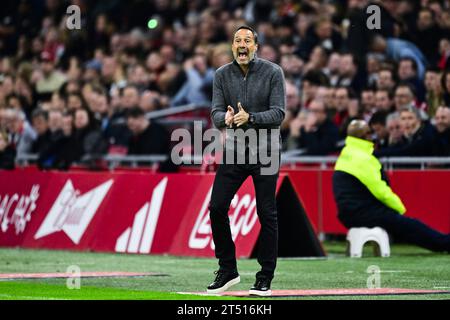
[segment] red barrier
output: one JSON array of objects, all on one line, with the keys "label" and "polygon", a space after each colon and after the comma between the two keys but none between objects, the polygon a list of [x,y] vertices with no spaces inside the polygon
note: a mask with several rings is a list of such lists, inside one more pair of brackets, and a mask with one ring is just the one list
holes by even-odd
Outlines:
[{"label": "red barrier", "polygon": [[[20,246],[34,248],[85,250],[132,253],[169,253],[183,255],[214,256],[210,226],[208,206],[214,175],[174,174],[169,175],[142,173],[81,173],[47,173],[14,171],[16,172],[0,172],[0,246]],[[249,178],[238,192],[231,205],[230,222],[238,256],[250,257],[255,246],[259,234],[260,226],[257,218],[254,191]]]},{"label": "red barrier", "polygon": [[[428,170],[424,171],[406,170],[387,171],[393,189],[401,198],[407,209],[406,215],[418,219],[443,233],[450,233],[450,171],[442,170]],[[330,234],[346,234],[346,229],[337,218],[337,209],[334,201],[332,187],[332,170],[295,169],[293,170],[284,170],[290,177],[295,188],[302,198],[308,216],[318,232]]]},{"label": "red barrier", "polygon": [[[108,252],[169,254],[214,257],[208,207],[214,174],[155,174],[140,172],[126,172],[104,173],[80,172],[62,173],[17,170],[13,172],[0,172],[0,246],[19,246],[31,248],[40,248],[101,251]],[[280,227],[280,252],[287,256],[294,254],[322,255],[323,251],[315,238],[314,233],[345,234],[346,230],[337,219],[331,184],[332,170],[311,170],[286,170],[280,177],[277,187]],[[450,199],[448,189],[442,182],[450,181],[450,171],[396,171],[389,173],[393,188],[404,201],[408,209],[407,215],[419,219],[442,232],[450,233]],[[240,189],[232,202],[229,214],[233,237],[235,239],[237,257],[252,257],[256,248],[260,227],[257,217],[255,197],[250,177]]]}]

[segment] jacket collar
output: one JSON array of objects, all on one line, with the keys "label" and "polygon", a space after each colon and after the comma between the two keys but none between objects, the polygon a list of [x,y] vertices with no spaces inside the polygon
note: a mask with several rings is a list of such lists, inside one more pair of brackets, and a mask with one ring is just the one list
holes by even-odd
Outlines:
[{"label": "jacket collar", "polygon": [[366,153],[372,154],[374,150],[374,143],[370,141],[350,136],[347,136],[346,141],[345,139],[346,145],[352,148],[358,149]]},{"label": "jacket collar", "polygon": [[[249,72],[254,69],[260,64],[260,60],[255,53],[255,55],[253,59],[249,62],[249,67],[248,72]],[[242,74],[242,70],[239,65],[235,58],[233,61],[233,63],[239,70]]]}]

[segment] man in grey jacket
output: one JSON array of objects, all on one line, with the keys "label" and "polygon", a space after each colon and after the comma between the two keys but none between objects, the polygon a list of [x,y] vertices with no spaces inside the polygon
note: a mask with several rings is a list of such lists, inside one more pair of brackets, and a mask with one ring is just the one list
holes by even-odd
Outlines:
[{"label": "man in grey jacket", "polygon": [[[285,114],[285,82],[282,69],[277,64],[255,57],[258,46],[256,32],[248,26],[242,26],[235,32],[232,47],[234,61],[218,69],[214,79],[211,117],[216,127],[220,129],[226,129],[227,137],[223,160],[217,171],[213,187],[209,209],[216,256],[219,260],[219,268],[214,281],[207,289],[207,293],[220,293],[226,291],[231,286],[240,282],[236,261],[235,248],[231,233],[228,212],[231,201],[237,191],[248,176],[252,176],[255,188],[257,211],[261,225],[259,244],[258,261],[262,268],[256,275],[256,281],[249,294],[264,296],[271,295],[270,287],[275,271],[278,249],[278,229],[275,193],[279,170],[279,157],[280,139],[279,128]],[[276,169],[272,172],[264,171],[269,163],[261,161],[262,151],[270,152],[270,162],[276,162]],[[244,163],[239,161],[235,164],[233,160],[237,154],[239,160],[239,151],[235,151],[233,147],[236,142],[239,146],[244,148]],[[233,135],[240,131],[258,137],[257,143],[244,139],[240,141],[239,134]],[[255,162],[251,158],[256,152],[258,158]],[[230,134],[235,139],[229,139]],[[228,148],[231,141],[232,148]]]}]

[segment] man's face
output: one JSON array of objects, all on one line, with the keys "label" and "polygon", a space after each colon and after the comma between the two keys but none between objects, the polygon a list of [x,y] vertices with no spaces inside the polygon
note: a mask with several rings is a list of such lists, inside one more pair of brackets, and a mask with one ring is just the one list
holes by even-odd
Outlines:
[{"label": "man's face", "polygon": [[398,75],[401,80],[404,80],[412,78],[416,76],[416,73],[413,67],[413,65],[412,61],[408,60],[404,60],[400,62],[400,63],[398,71]]},{"label": "man's face", "polygon": [[412,103],[414,99],[414,97],[410,90],[406,87],[400,87],[396,90],[394,98],[397,110],[399,110],[402,106],[406,106]]},{"label": "man's face", "polygon": [[436,87],[436,82],[440,81],[438,79],[438,73],[436,73],[431,71],[427,71],[425,74],[425,76],[424,83],[427,90],[427,91],[431,91],[435,89]]},{"label": "man's face", "polygon": [[388,135],[389,133],[387,129],[383,124],[379,123],[375,123],[371,125],[371,128],[374,133],[375,133],[378,139],[385,139]]},{"label": "man's face", "polygon": [[315,118],[315,125],[319,125],[325,122],[327,116],[325,108],[323,102],[316,101],[312,101],[310,105],[308,110],[309,110],[311,116]]},{"label": "man's face", "polygon": [[343,111],[348,109],[349,101],[347,90],[343,89],[337,89],[335,93],[335,101],[334,105],[335,105],[337,110],[339,111]]},{"label": "man's face", "polygon": [[32,123],[33,127],[36,131],[38,135],[42,135],[43,134],[47,131],[48,127],[48,123],[46,119],[44,117],[40,116],[39,116],[32,119]]},{"label": "man's face", "polygon": [[403,132],[405,136],[409,137],[413,135],[419,127],[421,123],[420,119],[418,119],[414,113],[409,111],[402,111],[400,115],[400,125]]},{"label": "man's face", "polygon": [[293,84],[289,83],[286,86],[286,108],[293,111],[296,111],[299,105],[300,100],[299,97],[299,93],[297,89]]},{"label": "man's face", "polygon": [[81,110],[77,110],[75,114],[74,124],[75,128],[80,129],[87,127],[89,123],[89,117],[87,112],[85,111],[87,110],[79,109]]},{"label": "man's face", "polygon": [[389,96],[388,92],[384,91],[377,91],[375,95],[375,105],[377,110],[388,111],[390,111],[392,104],[392,102]]},{"label": "man's face", "polygon": [[363,91],[362,94],[361,99],[361,103],[365,111],[369,112],[372,111],[373,108],[375,104],[375,100],[374,93],[373,91]]},{"label": "man's face", "polygon": [[398,142],[401,138],[403,134],[401,124],[400,126],[400,121],[397,119],[393,119],[387,122],[387,129],[389,134],[389,138],[391,142]]},{"label": "man's face", "polygon": [[238,64],[246,66],[253,59],[258,48],[258,46],[255,42],[254,35],[250,30],[246,29],[240,29],[235,33],[232,48],[233,55]]},{"label": "man's face", "polygon": [[356,69],[353,61],[353,57],[350,55],[346,54],[342,56],[340,60],[340,66],[339,71],[342,76],[350,76],[354,74],[355,70]]},{"label": "man's face", "polygon": [[7,142],[2,134],[0,134],[0,152],[4,151],[6,148],[8,144],[7,143]]},{"label": "man's face", "polygon": [[417,24],[419,30],[424,30],[429,28],[432,27],[433,23],[433,17],[430,11],[426,10],[422,10],[424,11],[420,11],[418,19]]},{"label": "man's face", "polygon": [[54,67],[52,62],[48,61],[44,61],[43,63],[42,61],[42,69],[43,73],[47,76],[51,74],[53,71]]},{"label": "man's face", "polygon": [[435,125],[436,127],[439,132],[443,132],[449,128],[450,128],[450,108],[445,107],[441,107],[436,111],[435,118]]},{"label": "man's face", "polygon": [[377,82],[378,88],[383,89],[390,89],[393,87],[394,83],[392,78],[392,74],[390,71],[384,70],[379,72],[379,77]]},{"label": "man's face", "polygon": [[123,93],[122,100],[122,104],[124,108],[131,108],[139,104],[139,95],[138,91],[134,88],[126,88]]},{"label": "man's face", "polygon": [[63,117],[61,112],[57,111],[51,111],[50,113],[49,111],[48,126],[52,132],[62,128],[62,121]]},{"label": "man's face", "polygon": [[143,117],[128,117],[127,121],[127,125],[129,129],[133,134],[133,135],[137,135],[141,133],[143,130],[142,131],[143,126],[143,122],[145,122],[145,118]]}]

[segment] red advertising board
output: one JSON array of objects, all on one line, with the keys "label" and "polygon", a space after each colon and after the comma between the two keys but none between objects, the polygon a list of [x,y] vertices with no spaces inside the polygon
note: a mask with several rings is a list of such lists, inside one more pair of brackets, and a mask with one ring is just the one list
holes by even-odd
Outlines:
[{"label": "red advertising board", "polygon": [[[209,257],[214,257],[214,251],[208,209],[214,174],[154,174],[147,172],[131,172],[98,173],[79,171],[66,173],[15,170],[11,172],[0,172],[0,246],[94,251],[149,254],[166,254]],[[338,221],[332,190],[332,170],[290,170],[280,175],[277,187],[277,204],[279,208],[280,234],[280,247],[286,256],[294,254],[322,255],[322,251],[314,235],[320,233],[345,234],[346,230]],[[399,194],[408,209],[407,215],[418,219],[444,233],[450,233],[450,199],[447,186],[450,179],[450,171],[395,171],[389,173],[393,190]],[[248,178],[232,201],[229,213],[232,233],[238,257],[249,257],[254,254],[260,229],[252,180]],[[302,243],[303,247],[292,242]],[[288,252],[296,248],[295,253]]]},{"label": "red advertising board", "polygon": [[[167,253],[197,256],[214,256],[214,249],[211,233],[208,207],[214,175],[182,174],[172,174],[168,175],[132,172],[122,173],[91,173],[85,172],[63,173],[54,172],[48,173],[14,171],[16,172],[0,172],[0,205],[0,222],[3,227],[0,232],[0,246],[19,246],[35,248],[64,249],[146,254],[151,253],[160,254]],[[259,234],[260,226],[257,218],[253,185],[249,178],[237,193],[231,204],[230,213],[230,222],[238,256],[249,257],[253,250]]]}]

